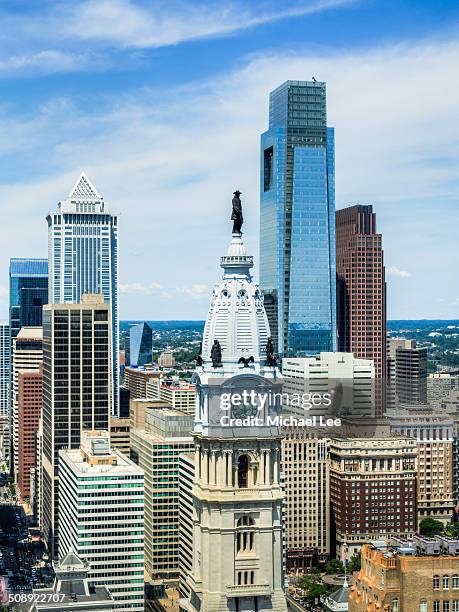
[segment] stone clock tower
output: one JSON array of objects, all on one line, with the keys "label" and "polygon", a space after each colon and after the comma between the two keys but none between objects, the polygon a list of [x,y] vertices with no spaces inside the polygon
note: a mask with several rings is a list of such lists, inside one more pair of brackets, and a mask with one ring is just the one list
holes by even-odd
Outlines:
[{"label": "stone clock tower", "polygon": [[192,592],[189,599],[181,602],[181,609],[191,612],[287,612],[283,586],[282,505],[283,494],[279,483],[280,433],[274,417],[280,413],[282,382],[281,375],[266,350],[269,335],[269,327],[260,289],[252,281],[253,258],[247,255],[240,232],[234,232],[226,255],[221,258],[223,277],[214,287],[204,333],[200,363],[194,375],[197,391],[197,399],[194,432],[195,448],[194,511],[193,522],[193,567],[187,581]]}]

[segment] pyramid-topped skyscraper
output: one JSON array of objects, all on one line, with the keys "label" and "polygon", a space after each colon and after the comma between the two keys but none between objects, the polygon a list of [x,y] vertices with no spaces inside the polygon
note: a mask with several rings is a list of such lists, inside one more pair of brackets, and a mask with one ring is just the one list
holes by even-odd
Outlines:
[{"label": "pyramid-topped skyscraper", "polygon": [[101,293],[105,302],[111,305],[112,317],[112,413],[118,414],[118,352],[119,342],[118,319],[118,225],[117,216],[110,213],[103,197],[91,182],[83,171],[66,199],[59,202],[57,210],[48,214],[49,303],[79,303],[83,293]]}]

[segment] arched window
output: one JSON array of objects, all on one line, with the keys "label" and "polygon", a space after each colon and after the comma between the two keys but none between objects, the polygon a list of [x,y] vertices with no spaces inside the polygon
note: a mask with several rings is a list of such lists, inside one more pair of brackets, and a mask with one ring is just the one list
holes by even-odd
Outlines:
[{"label": "arched window", "polygon": [[392,612],[398,612],[399,610],[398,601],[397,599],[393,599],[392,601],[391,608]]},{"label": "arched window", "polygon": [[428,610],[427,605],[427,601],[424,599],[420,601],[420,612],[427,612]]},{"label": "arched window", "polygon": [[453,575],[452,578],[452,588],[454,589],[458,589],[459,587],[459,576],[457,575]]},{"label": "arched window", "polygon": [[236,536],[237,553],[245,553],[250,552],[254,550],[255,536],[254,531],[247,528],[254,526],[254,521],[252,517],[248,515],[244,515],[238,519],[236,525],[238,529]]},{"label": "arched window", "polygon": [[238,488],[248,488],[248,480],[249,460],[247,455],[241,455],[238,459]]},{"label": "arched window", "polygon": [[438,575],[434,575],[433,578],[433,589],[435,590],[439,590],[440,586],[440,579]]},{"label": "arched window", "polygon": [[448,590],[449,588],[449,576],[445,575],[442,579],[442,586],[444,590]]}]

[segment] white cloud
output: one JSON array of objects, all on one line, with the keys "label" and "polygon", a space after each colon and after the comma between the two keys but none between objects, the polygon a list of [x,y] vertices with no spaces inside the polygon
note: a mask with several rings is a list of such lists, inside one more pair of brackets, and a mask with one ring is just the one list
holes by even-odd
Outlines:
[{"label": "white cloud", "polygon": [[62,23],[63,33],[71,37],[111,42],[124,46],[140,48],[167,46],[198,39],[225,35],[238,31],[281,20],[320,12],[347,5],[355,4],[357,0],[308,0],[286,3],[281,8],[273,2],[251,3],[239,1],[205,4],[197,2],[150,2],[144,5],[127,0],[88,0],[75,5]]},{"label": "white cloud", "polygon": [[406,271],[401,270],[395,266],[388,266],[390,267],[386,267],[386,275],[396,277],[403,278],[407,278],[412,276],[412,274]]},{"label": "white cloud", "polygon": [[153,282],[149,285],[145,285],[139,282],[135,282],[131,283],[119,283],[119,291],[121,294],[134,295],[151,295],[163,288],[161,284]]},{"label": "white cloud", "polygon": [[209,295],[209,289],[208,285],[202,284],[193,284],[192,286],[179,288],[176,290],[180,293],[183,293],[195,299],[199,299],[205,297],[206,299]]},{"label": "white cloud", "polygon": [[89,66],[94,70],[101,61],[101,57],[89,52],[76,53],[63,51],[55,49],[47,49],[45,50],[15,55],[10,56],[0,60],[0,74],[9,73],[14,73],[18,71],[29,73],[39,70],[40,74],[46,74],[66,72],[72,72],[86,68]]}]

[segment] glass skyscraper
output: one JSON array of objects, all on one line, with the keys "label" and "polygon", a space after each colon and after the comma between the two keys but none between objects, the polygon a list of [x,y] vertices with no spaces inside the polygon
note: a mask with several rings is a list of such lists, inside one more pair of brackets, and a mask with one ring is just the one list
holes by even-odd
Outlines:
[{"label": "glass skyscraper", "polygon": [[110,213],[104,200],[83,172],[66,200],[59,202],[58,209],[47,216],[48,227],[49,279],[49,304],[78,304],[83,293],[101,293],[105,302],[111,305],[112,334],[113,400],[114,412],[118,415],[118,398],[119,360],[118,353],[119,341],[118,318],[118,282],[117,239],[118,231],[117,216]]},{"label": "glass skyscraper", "polygon": [[335,228],[334,129],[327,127],[326,110],[326,86],[323,82],[288,81],[270,93],[269,118],[269,129],[261,136],[260,282],[265,298],[265,305],[276,350],[282,356],[301,356],[336,350],[336,275]]},{"label": "glass skyscraper", "polygon": [[127,357],[127,365],[132,366],[143,366],[152,362],[152,330],[146,322],[143,322],[138,324],[131,326],[129,332],[129,337]]},{"label": "glass skyscraper", "polygon": [[48,260],[42,259],[11,258],[9,269],[9,297],[10,333],[11,339],[15,338],[22,327],[27,326],[42,326],[42,306],[48,302]]}]

